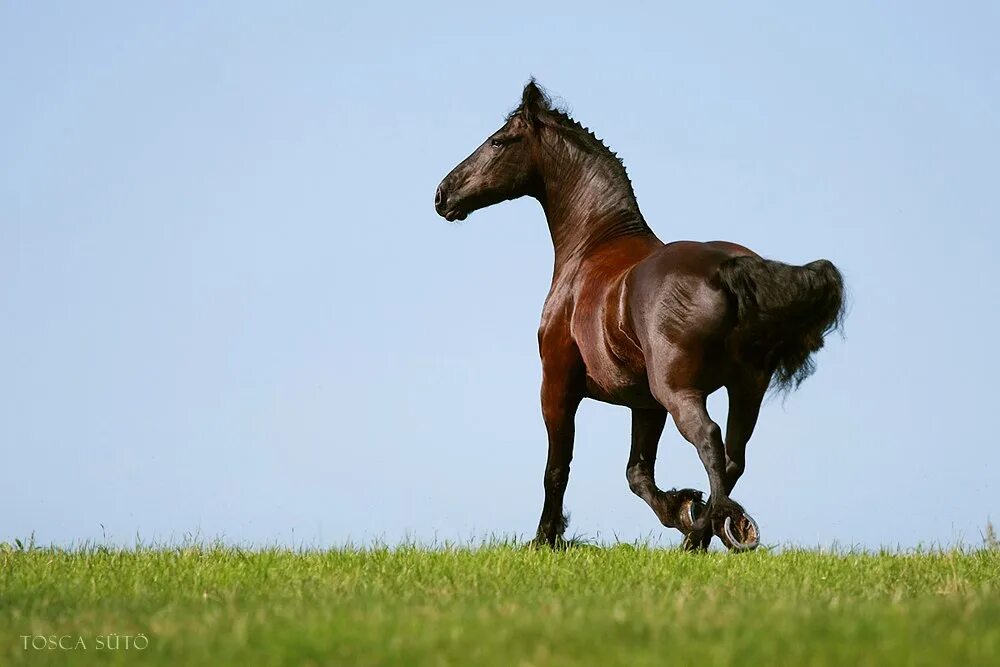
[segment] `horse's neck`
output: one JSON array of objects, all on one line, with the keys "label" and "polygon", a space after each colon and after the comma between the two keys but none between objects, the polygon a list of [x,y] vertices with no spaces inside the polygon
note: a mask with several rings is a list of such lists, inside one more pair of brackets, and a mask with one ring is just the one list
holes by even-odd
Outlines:
[{"label": "horse's neck", "polygon": [[539,197],[546,216],[554,248],[556,268],[584,259],[586,255],[609,241],[628,236],[642,236],[655,237],[645,222],[631,192],[609,172],[609,167],[582,162],[571,166],[560,173],[544,178],[543,196]]}]

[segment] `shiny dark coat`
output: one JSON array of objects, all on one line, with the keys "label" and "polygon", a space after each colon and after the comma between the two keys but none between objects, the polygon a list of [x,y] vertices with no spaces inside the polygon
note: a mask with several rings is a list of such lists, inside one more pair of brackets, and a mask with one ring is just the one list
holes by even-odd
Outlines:
[{"label": "shiny dark coat", "polygon": [[[573,449],[575,412],[584,397],[629,407],[632,412],[632,444],[626,473],[630,489],[647,502],[664,525],[682,530],[688,548],[706,548],[714,532],[731,549],[754,548],[759,542],[758,526],[729,495],[745,468],[745,451],[767,388],[792,389],[813,371],[812,354],[822,347],[824,336],[842,322],[843,282],[839,271],[826,259],[794,267],[765,259],[743,246],[728,242],[661,242],[646,225],[622,163],[592,134],[554,106],[533,80],[524,89],[520,106],[509,115],[504,125],[444,178],[435,195],[435,209],[448,220],[464,219],[473,210],[525,195],[536,197],[544,209],[554,245],[555,267],[538,334],[543,373],[540,403],[548,434],[548,455],[544,479],[545,499],[536,540],[554,545],[565,530],[563,501]],[[712,496],[703,504],[701,492],[689,489],[662,492],[653,482],[657,445],[669,413],[681,434],[696,447],[708,475]],[[725,437],[706,411],[706,396],[725,386],[731,401]]]}]

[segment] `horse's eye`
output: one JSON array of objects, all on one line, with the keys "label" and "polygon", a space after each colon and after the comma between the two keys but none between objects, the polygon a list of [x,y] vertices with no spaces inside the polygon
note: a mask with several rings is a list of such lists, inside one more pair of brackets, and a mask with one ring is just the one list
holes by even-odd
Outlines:
[{"label": "horse's eye", "polygon": [[490,145],[494,148],[500,148],[504,146],[504,142],[500,139],[492,139],[490,143]]}]

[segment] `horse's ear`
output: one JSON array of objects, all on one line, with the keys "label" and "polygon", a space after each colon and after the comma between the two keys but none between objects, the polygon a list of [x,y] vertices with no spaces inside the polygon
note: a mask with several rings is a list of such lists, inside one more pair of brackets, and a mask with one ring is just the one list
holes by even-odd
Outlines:
[{"label": "horse's ear", "polygon": [[521,112],[525,119],[527,121],[533,125],[537,122],[537,118],[539,113],[550,110],[550,106],[549,99],[545,92],[540,88],[532,77],[525,86],[522,93],[521,108]]}]

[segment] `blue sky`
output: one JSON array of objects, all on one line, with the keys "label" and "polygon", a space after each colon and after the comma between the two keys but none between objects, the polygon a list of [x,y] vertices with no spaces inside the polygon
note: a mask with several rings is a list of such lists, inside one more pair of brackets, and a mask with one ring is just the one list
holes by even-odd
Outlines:
[{"label": "blue sky", "polygon": [[[662,239],[729,239],[789,263],[828,257],[844,270],[852,294],[845,339],[832,338],[818,357],[819,372],[785,401],[769,400],[748,450],[748,471],[734,494],[760,521],[765,543],[881,546],[978,542],[987,520],[1000,521],[1000,448],[987,418],[996,408],[998,156],[1000,152],[1000,11],[995,4],[841,3],[823,9],[798,3],[703,7],[688,3],[538,5],[264,5],[241,3],[102,4],[5,3],[0,10],[0,384],[0,446],[6,465],[0,540],[34,534],[40,542],[170,540],[192,533],[240,542],[327,545],[348,541],[466,539],[494,534],[533,534],[541,506],[545,440],[538,404],[537,323],[550,278],[552,252],[540,207],[526,199],[478,212],[462,225],[448,225],[432,211],[437,181],[499,125],[532,73],[625,159],[644,215]],[[598,538],[677,540],[626,487],[629,411],[588,401],[582,408],[567,500],[572,532]],[[695,452],[668,424],[656,474],[662,486],[708,486]],[[716,395],[709,409],[724,424],[725,397]]]}]

